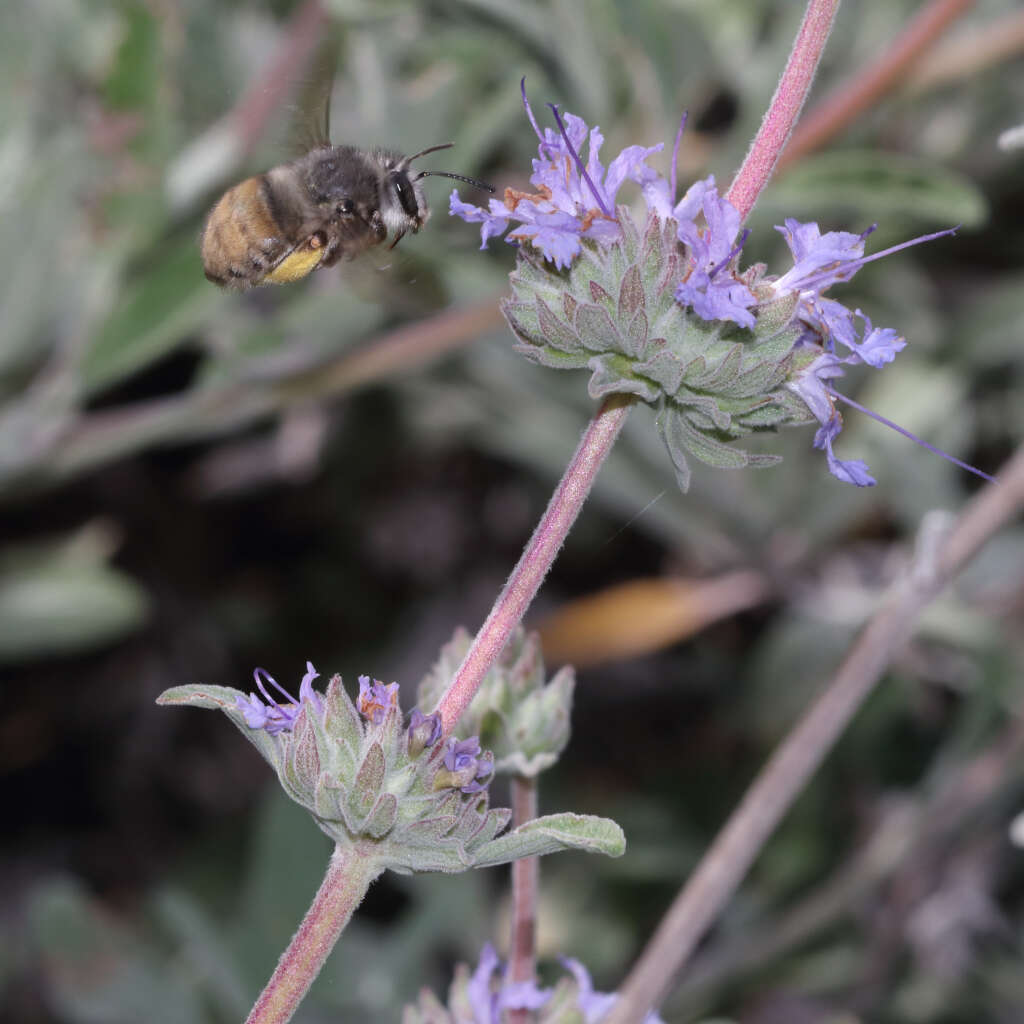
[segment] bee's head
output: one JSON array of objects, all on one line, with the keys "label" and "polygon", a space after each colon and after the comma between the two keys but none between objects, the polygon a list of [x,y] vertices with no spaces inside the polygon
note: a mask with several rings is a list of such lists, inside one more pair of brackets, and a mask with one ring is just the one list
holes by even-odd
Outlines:
[{"label": "bee's head", "polygon": [[385,158],[385,164],[381,213],[389,236],[393,237],[392,246],[407,232],[416,233],[429,219],[430,211],[423,189],[418,180],[418,176],[411,173],[409,165],[412,159],[395,155]]},{"label": "bee's head", "polygon": [[394,234],[393,247],[408,230],[415,233],[429,220],[430,212],[420,180],[428,176],[443,176],[467,182],[494,193],[493,187],[471,178],[448,172],[428,171],[412,172],[410,165],[416,159],[427,154],[452,147],[454,143],[446,143],[431,147],[409,157],[389,156],[385,158],[386,178],[384,185],[384,199],[381,212],[389,234]]}]

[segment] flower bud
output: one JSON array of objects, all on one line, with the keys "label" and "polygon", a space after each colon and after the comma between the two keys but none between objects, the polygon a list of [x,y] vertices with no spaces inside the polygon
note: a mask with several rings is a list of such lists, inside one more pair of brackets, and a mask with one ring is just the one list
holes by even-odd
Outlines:
[{"label": "flower bud", "polygon": [[[475,735],[494,755],[494,770],[534,776],[554,764],[569,739],[571,706],[575,679],[572,667],[564,667],[547,683],[538,635],[519,628],[510,639],[498,661],[487,674],[474,698],[455,727],[459,735]],[[443,648],[438,662],[419,686],[418,699],[422,706],[436,706],[471,644],[472,636],[461,628]]]}]

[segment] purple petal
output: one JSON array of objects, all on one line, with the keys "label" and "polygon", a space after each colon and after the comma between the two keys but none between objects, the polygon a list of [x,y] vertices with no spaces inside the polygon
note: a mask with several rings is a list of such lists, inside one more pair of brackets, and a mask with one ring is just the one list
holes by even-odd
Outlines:
[{"label": "purple petal", "polygon": [[318,713],[323,713],[323,705],[321,697],[317,692],[313,690],[312,684],[315,679],[319,678],[319,674],[315,669],[311,662],[307,661],[306,665],[307,670],[301,681],[299,695],[299,700],[300,704],[304,701],[309,702]]},{"label": "purple petal", "polygon": [[550,998],[552,993],[551,989],[541,989],[534,981],[522,981],[520,982],[506,982],[502,985],[497,1003],[497,1009],[499,1013],[506,1009],[515,1009],[536,1010],[542,1008]]},{"label": "purple petal", "polygon": [[508,238],[528,241],[559,269],[567,268],[581,249],[580,237],[582,224],[575,218],[562,212],[536,213],[531,223],[525,223],[509,234]]},{"label": "purple petal", "polygon": [[842,429],[842,419],[836,412],[831,419],[820,427],[815,436],[813,443],[814,447],[820,450],[825,450],[829,470],[838,480],[861,487],[874,486],[877,482],[869,473],[867,465],[861,460],[840,460],[835,456],[832,445],[834,439]]},{"label": "purple petal", "polygon": [[511,213],[504,205],[497,200],[490,200],[491,210],[485,210],[472,204],[464,202],[459,198],[457,191],[453,189],[450,198],[450,214],[459,217],[469,223],[481,223],[481,249],[485,249],[489,239],[495,235],[499,235],[507,229]]},{"label": "purple petal", "polygon": [[835,416],[835,409],[828,386],[830,381],[843,376],[844,370],[841,360],[833,354],[823,353],[801,372],[788,386],[802,399],[814,417],[823,425],[829,422]]},{"label": "purple petal", "polygon": [[474,1024],[498,1024],[496,994],[491,992],[491,977],[499,963],[498,955],[491,944],[487,942],[482,949],[479,962],[471,977],[467,987],[467,994],[473,1013]]},{"label": "purple petal", "polygon": [[249,727],[255,729],[263,728],[267,722],[268,707],[254,693],[250,693],[248,699],[241,696],[236,697],[236,707],[242,712]]},{"label": "purple petal", "polygon": [[633,145],[626,148],[611,162],[604,180],[604,190],[613,208],[617,193],[626,180],[631,180],[645,187],[657,181],[665,186],[665,207],[667,212],[668,204],[667,184],[653,168],[647,166],[645,162],[649,156],[662,150],[664,144],[658,144],[652,147]]},{"label": "purple petal", "polygon": [[864,362],[875,368],[879,368],[893,361],[897,353],[907,346],[905,339],[892,328],[874,328],[869,318],[858,309],[854,314],[864,319],[864,339],[860,342],[853,341],[849,346]]}]

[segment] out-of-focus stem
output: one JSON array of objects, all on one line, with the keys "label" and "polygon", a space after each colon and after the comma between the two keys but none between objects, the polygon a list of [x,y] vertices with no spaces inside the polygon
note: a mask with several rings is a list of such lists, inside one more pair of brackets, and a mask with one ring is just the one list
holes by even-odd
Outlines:
[{"label": "out-of-focus stem", "polygon": [[447,737],[470,702],[487,672],[497,659],[514,629],[518,625],[551,566],[595,481],[598,472],[620,431],[633,401],[631,397],[614,395],[608,398],[589,425],[528,544],[437,708],[442,718],[443,736]]},{"label": "out-of-focus stem", "polygon": [[[897,803],[886,810],[873,836],[850,860],[822,885],[786,909],[785,913],[761,924],[747,922],[742,934],[735,934],[693,961],[681,986],[670,1002],[672,1011],[705,1001],[709,992],[732,982],[745,971],[764,970],[775,960],[829,928],[871,899],[883,883],[890,886],[894,877],[914,875],[923,860],[930,863],[937,849],[946,850],[949,857],[957,855],[954,837],[966,835],[966,818],[977,820],[987,807],[1019,789],[1024,763],[1024,707],[1017,707],[1007,727],[981,751],[969,759],[950,761],[948,749],[941,749],[934,771],[927,774],[937,782],[937,788],[918,804]],[[911,901],[902,909],[909,914],[915,904]]]},{"label": "out-of-focus stem", "polygon": [[[536,917],[538,901],[539,871],[539,857],[526,857],[512,863],[512,916],[509,952],[508,979],[511,983],[535,980],[536,940]],[[514,774],[511,781],[511,797],[514,828],[537,817],[538,804],[536,779]],[[527,1024],[533,1018],[530,1010],[509,1010],[507,1013],[509,1024]]]},{"label": "out-of-focus stem", "polygon": [[779,162],[780,168],[797,161],[806,154],[823,146],[907,77],[918,59],[952,23],[973,4],[975,0],[930,0],[908,23],[904,29],[877,60],[860,70],[857,75],[815,106],[794,133]]},{"label": "out-of-focus stem", "polygon": [[760,193],[767,183],[795,124],[807,95],[831,29],[840,0],[810,0],[788,61],[760,128],[726,197],[739,211],[742,219],[746,219]]},{"label": "out-of-focus stem", "polygon": [[301,70],[309,61],[322,37],[328,23],[329,15],[322,0],[306,0],[290,19],[278,50],[264,73],[253,82],[231,114],[244,152],[248,152],[258,142],[271,115],[299,79]]},{"label": "out-of-focus stem", "polygon": [[980,547],[1024,507],[1024,446],[991,484],[986,487],[966,508],[932,562],[920,565],[875,615],[862,632],[829,685],[773,754],[725,825],[670,908],[621,990],[619,1000],[604,1024],[631,1024],[642,1020],[649,1009],[662,1001],[673,979],[734,892],[764,844],[879,679],[891,658],[906,642],[921,611]]},{"label": "out-of-focus stem", "polygon": [[1003,62],[1018,56],[1024,51],[1024,8],[1011,11],[972,31],[958,34],[936,47],[913,66],[906,86],[912,94],[981,75]]},{"label": "out-of-focus stem", "polygon": [[466,345],[502,322],[496,296],[466,307],[446,311],[394,330],[308,370],[267,369],[264,375],[191,390],[183,395],[135,403],[122,407],[90,413],[53,438],[52,448],[39,456],[33,468],[33,480],[26,486],[56,483],[110,460],[151,445],[226,433],[282,410],[349,393],[378,381],[411,372]]},{"label": "out-of-focus stem", "polygon": [[362,900],[369,886],[382,870],[371,858],[355,849],[336,847],[323,882],[298,930],[281,957],[277,967],[246,1020],[246,1024],[284,1024],[291,1019],[300,1002],[319,973],[343,929]]}]

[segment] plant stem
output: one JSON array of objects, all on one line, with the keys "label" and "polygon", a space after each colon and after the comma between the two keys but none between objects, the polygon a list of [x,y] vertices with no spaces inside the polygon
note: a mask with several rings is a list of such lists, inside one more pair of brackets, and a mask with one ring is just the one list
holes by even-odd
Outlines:
[{"label": "plant stem", "polygon": [[826,689],[775,751],[680,892],[621,989],[620,997],[604,1024],[630,1024],[641,1021],[650,1008],[661,1003],[674,977],[734,892],[764,844],[880,678],[893,655],[904,646],[921,611],[979,548],[1024,507],[1024,446],[993,483],[972,500],[946,538],[938,555],[929,563],[925,558],[867,624]]},{"label": "plant stem", "polygon": [[291,1019],[300,1002],[319,973],[342,931],[373,881],[382,871],[371,857],[353,848],[342,849],[339,845],[332,855],[326,875],[307,914],[280,959],[277,967],[246,1020],[246,1024],[284,1024]]},{"label": "plant stem", "polygon": [[768,181],[798,117],[809,90],[833,23],[839,0],[809,0],[805,15],[786,66],[760,128],[726,197],[740,212],[741,220],[745,220]]},{"label": "plant stem", "polygon": [[595,481],[597,474],[619,433],[634,399],[628,396],[615,395],[607,398],[585,432],[577,449],[520,559],[438,705],[442,720],[443,739],[450,734],[459,718],[471,701],[487,672],[497,659],[514,629],[519,624],[552,564]]},{"label": "plant stem", "polygon": [[[529,982],[535,980],[536,936],[536,916],[538,901],[539,873],[539,857],[533,856],[514,861],[511,866],[512,880],[512,915],[508,971],[508,982]],[[511,780],[511,796],[514,828],[536,817],[538,808],[537,779],[515,774]],[[528,1010],[509,1010],[507,1013],[509,1024],[528,1024],[533,1014]]]}]

